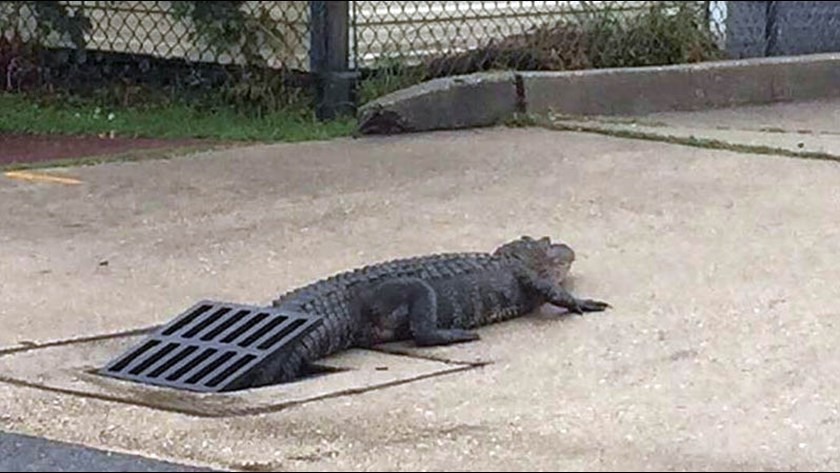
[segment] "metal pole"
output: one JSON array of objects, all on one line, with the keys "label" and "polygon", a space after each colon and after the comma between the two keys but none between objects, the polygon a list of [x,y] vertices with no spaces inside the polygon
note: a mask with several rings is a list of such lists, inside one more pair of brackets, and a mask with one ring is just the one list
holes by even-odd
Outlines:
[{"label": "metal pole", "polygon": [[310,1],[311,27],[310,66],[316,82],[316,115],[323,120],[332,119],[338,114],[351,112],[354,107],[352,96],[356,76],[348,71],[349,55],[349,1]]},{"label": "metal pole", "polygon": [[767,57],[775,55],[776,51],[777,29],[777,1],[767,1],[766,9],[765,38],[765,45],[764,56]]}]

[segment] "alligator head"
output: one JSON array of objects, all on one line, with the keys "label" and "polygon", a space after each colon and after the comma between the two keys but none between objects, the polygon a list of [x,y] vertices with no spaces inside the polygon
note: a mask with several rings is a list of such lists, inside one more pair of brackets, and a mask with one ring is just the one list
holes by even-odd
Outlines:
[{"label": "alligator head", "polygon": [[527,236],[523,236],[518,239],[506,243],[495,250],[494,255],[518,259],[538,274],[559,284],[564,281],[575,259],[575,252],[567,245],[563,243],[552,243],[549,237],[537,239]]}]

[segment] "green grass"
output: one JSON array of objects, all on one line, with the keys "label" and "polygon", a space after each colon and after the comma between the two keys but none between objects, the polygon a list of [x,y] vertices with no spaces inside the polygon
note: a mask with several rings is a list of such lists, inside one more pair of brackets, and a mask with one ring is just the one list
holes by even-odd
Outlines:
[{"label": "green grass", "polygon": [[359,103],[364,104],[391,93],[423,82],[425,78],[425,73],[422,68],[400,67],[400,63],[397,59],[379,59],[373,69],[373,73],[358,84],[357,92]]},{"label": "green grass", "polygon": [[312,114],[298,110],[278,111],[259,116],[250,116],[224,108],[211,111],[204,111],[185,105],[176,104],[144,107],[112,108],[100,107],[90,103],[73,104],[65,101],[44,102],[19,94],[1,93],[0,98],[0,132],[46,133],[59,134],[97,134],[113,132],[116,136],[170,138],[204,138],[228,141],[299,141],[325,139],[352,134],[355,127],[355,118],[346,118],[325,122],[318,121]]}]

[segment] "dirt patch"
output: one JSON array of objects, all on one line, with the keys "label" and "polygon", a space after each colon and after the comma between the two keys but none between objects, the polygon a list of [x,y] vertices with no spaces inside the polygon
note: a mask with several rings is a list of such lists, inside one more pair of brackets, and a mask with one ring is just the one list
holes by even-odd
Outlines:
[{"label": "dirt patch", "polygon": [[207,139],[169,139],[114,137],[91,135],[71,135],[0,133],[0,164],[25,163],[42,162],[63,159],[115,154],[144,149],[167,149],[188,146],[221,144],[216,141]]}]

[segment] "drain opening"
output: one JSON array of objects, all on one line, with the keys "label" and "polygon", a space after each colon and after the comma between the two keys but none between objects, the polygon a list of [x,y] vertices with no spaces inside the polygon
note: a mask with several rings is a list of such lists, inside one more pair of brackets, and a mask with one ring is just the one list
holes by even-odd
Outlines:
[{"label": "drain opening", "polygon": [[[151,378],[156,378],[165,372],[184,359],[192,353],[199,349],[195,346],[188,346],[182,350],[177,354],[169,359],[159,367],[153,371],[148,375]],[[139,372],[137,373],[131,373],[135,375],[141,374]]]},{"label": "drain opening", "polygon": [[190,359],[172,374],[166,377],[166,381],[176,381],[186,374],[191,371],[205,360],[217,352],[218,350],[211,348],[207,348],[194,358]]},{"label": "drain opening", "polygon": [[207,384],[208,387],[213,388],[217,387],[221,382],[230,377],[231,374],[237,371],[255,359],[257,357],[253,355],[245,355],[230,366],[221,373],[209,381]]},{"label": "drain opening", "polygon": [[159,345],[161,341],[155,340],[150,340],[144,344],[138,349],[127,355],[117,363],[108,368],[109,371],[114,372],[118,372],[122,370],[138,357],[155,346]]},{"label": "drain opening", "polygon": [[178,343],[169,343],[163,348],[157,352],[150,356],[145,360],[128,372],[134,376],[139,374],[147,369],[166,355],[178,347]]},{"label": "drain opening", "polygon": [[178,331],[212,308],[212,305],[203,305],[203,304],[192,310],[185,316],[164,330],[162,334],[168,336]]},{"label": "drain opening", "polygon": [[247,384],[240,382],[273,355],[299,340],[304,335],[321,324],[320,318],[269,307],[258,307],[207,301],[202,301],[150,335],[136,347],[129,350],[97,372],[102,375],[148,384],[202,392],[230,391]]},{"label": "drain opening", "polygon": [[238,344],[241,347],[248,347],[256,341],[264,336],[278,325],[286,321],[287,319],[281,316],[282,317],[276,317],[272,320],[262,326]]},{"label": "drain opening", "polygon": [[211,315],[205,318],[199,323],[195,324],[192,328],[183,335],[184,338],[191,338],[203,331],[212,324],[217,321],[225,314],[230,311],[230,308],[222,308],[215,312]]},{"label": "drain opening", "polygon": [[203,341],[207,341],[215,339],[215,338],[235,324],[239,322],[242,318],[246,316],[249,312],[244,310],[240,310],[232,316],[225,319],[225,320],[212,330],[208,331],[208,333],[202,336],[201,339]]},{"label": "drain opening", "polygon": [[260,313],[253,317],[222,339],[222,343],[229,343],[233,341],[239,337],[243,334],[247,332],[254,326],[258,324],[268,317],[268,314]]}]

